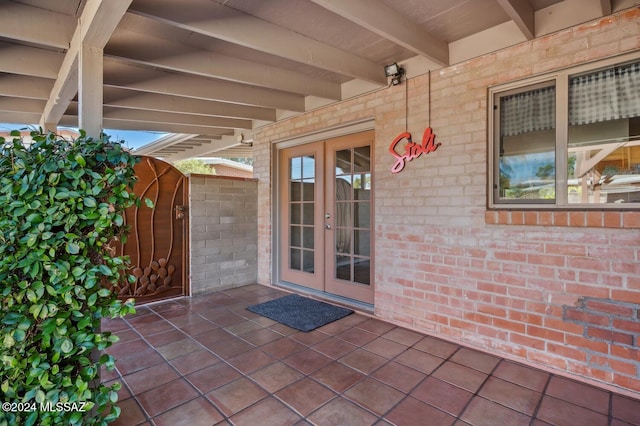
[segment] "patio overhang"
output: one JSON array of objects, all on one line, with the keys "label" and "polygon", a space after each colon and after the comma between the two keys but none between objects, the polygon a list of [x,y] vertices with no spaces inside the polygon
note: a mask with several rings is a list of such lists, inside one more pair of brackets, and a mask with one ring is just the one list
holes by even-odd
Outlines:
[{"label": "patio overhang", "polygon": [[0,3],[0,123],[32,123],[54,130],[58,126],[78,126],[93,134],[104,128],[166,132],[170,135],[139,150],[146,155],[160,156],[170,161],[201,156],[252,156],[251,146],[240,142],[251,138],[252,131],[270,123],[387,86],[383,68],[388,63],[400,62],[409,78],[612,13],[637,2],[602,0],[413,0],[394,2],[387,0],[314,0],[267,2],[188,0],[177,2],[170,0],[13,0]]}]

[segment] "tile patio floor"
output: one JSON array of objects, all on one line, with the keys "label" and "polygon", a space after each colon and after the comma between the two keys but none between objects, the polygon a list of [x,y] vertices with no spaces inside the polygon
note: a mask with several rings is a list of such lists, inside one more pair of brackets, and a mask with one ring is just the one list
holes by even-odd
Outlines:
[{"label": "tile patio floor", "polygon": [[108,350],[117,358],[117,371],[103,373],[103,382],[119,380],[123,385],[120,395],[121,418],[113,425],[287,425],[300,424],[335,425],[593,425],[640,425],[640,401],[616,394],[405,329],[359,314],[354,314],[309,333],[302,333],[245,310],[247,306],[280,297],[284,292],[273,288],[253,285],[199,297],[182,299],[138,308],[135,316],[103,322],[104,329],[116,332],[122,340]]}]

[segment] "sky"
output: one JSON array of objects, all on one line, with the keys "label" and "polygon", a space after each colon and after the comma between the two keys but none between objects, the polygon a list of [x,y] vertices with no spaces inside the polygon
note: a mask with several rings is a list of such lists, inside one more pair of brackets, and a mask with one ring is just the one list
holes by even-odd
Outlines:
[{"label": "sky", "polygon": [[[127,147],[134,149],[154,141],[167,134],[166,133],[154,132],[133,131],[129,131],[109,129],[104,129],[104,133],[110,136],[112,141],[124,141],[123,144]],[[27,128],[37,128],[37,125],[18,124],[10,123],[0,123],[0,132],[15,130],[19,130]],[[73,128],[68,128],[72,130],[78,130]]]}]

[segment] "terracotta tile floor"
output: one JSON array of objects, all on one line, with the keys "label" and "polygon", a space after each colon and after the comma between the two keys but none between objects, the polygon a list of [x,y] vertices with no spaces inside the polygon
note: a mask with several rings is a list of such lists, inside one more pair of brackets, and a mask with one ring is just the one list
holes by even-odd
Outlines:
[{"label": "terracotta tile floor", "polygon": [[302,333],[245,310],[247,306],[283,296],[284,291],[257,285],[253,285],[199,297],[169,301],[138,308],[135,316],[103,322],[103,327],[118,334],[122,339],[109,350],[117,359],[115,372],[103,372],[103,382],[119,381],[124,385],[119,396],[122,413],[116,425],[282,425],[305,424],[330,425],[579,425],[640,425],[640,401],[616,394],[386,323],[357,313],[308,333]]}]

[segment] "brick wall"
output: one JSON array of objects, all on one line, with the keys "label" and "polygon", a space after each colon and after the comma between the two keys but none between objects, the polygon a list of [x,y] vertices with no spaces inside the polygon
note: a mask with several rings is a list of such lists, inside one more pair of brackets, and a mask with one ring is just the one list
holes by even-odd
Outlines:
[{"label": "brick wall", "polygon": [[[640,49],[640,8],[636,8],[420,76],[398,86],[386,88],[265,127],[254,139],[255,159],[254,174],[258,179],[258,281],[269,284],[272,276],[272,143],[365,119],[375,120],[375,314],[392,322],[555,371],[634,392],[640,391],[640,371],[637,333],[640,296],[640,211],[573,213],[487,211],[487,87],[578,64]],[[394,137],[405,130],[405,104],[408,108],[408,128],[416,140],[430,124],[442,145],[435,152],[411,161],[399,175],[389,172],[394,162],[387,149]],[[621,306],[630,316],[612,312],[606,325],[578,321],[580,311],[588,318],[608,315],[591,313],[595,299],[607,306]],[[621,336],[636,333],[633,341]]]},{"label": "brick wall", "polygon": [[255,283],[257,278],[257,182],[253,179],[234,178],[200,175],[189,175],[189,187],[190,253],[190,270],[191,294],[195,295]]}]

